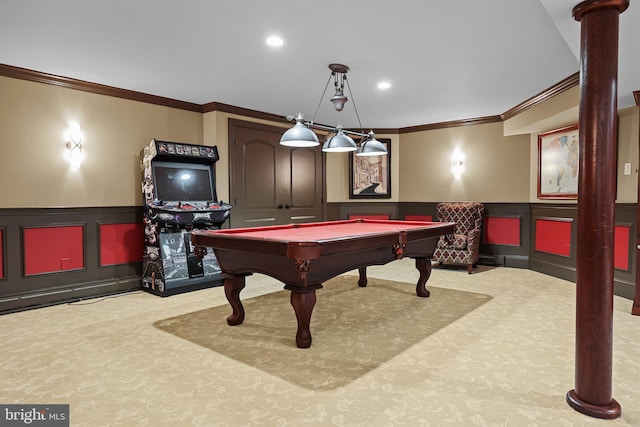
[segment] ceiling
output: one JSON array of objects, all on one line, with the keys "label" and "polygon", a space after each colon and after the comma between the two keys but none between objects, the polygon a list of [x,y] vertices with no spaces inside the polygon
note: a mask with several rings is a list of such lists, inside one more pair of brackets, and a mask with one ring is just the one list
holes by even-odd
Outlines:
[{"label": "ceiling", "polygon": [[[329,63],[342,63],[351,68],[347,75],[353,98],[339,114],[328,100],[333,94],[332,82],[314,120],[359,129],[354,103],[364,128],[398,128],[501,114],[579,71],[580,24],[571,17],[576,0],[466,0],[448,1],[422,0],[277,1],[249,0],[223,1],[187,0],[121,0],[99,1],[73,0],[0,1],[0,64],[4,64],[199,104],[217,102],[283,116],[300,112],[311,120],[330,75]],[[634,3],[620,17],[619,108],[635,105],[632,92],[640,88],[640,6]],[[284,39],[284,45],[276,49],[266,45],[265,38],[275,33]],[[379,90],[375,85],[383,79],[391,83],[391,89]]]}]

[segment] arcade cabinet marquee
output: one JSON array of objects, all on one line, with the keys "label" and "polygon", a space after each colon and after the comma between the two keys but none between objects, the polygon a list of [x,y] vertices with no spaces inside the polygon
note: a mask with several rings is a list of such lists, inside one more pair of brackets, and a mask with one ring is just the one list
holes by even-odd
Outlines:
[{"label": "arcade cabinet marquee", "polygon": [[174,142],[153,140],[141,152],[142,187],[144,208],[145,247],[143,257],[142,285],[144,290],[160,296],[166,296],[176,293],[222,284],[221,271],[212,250],[202,258],[197,257],[191,244],[191,229],[219,229],[229,216],[231,205],[217,200],[214,163],[220,158],[216,146],[203,146]]}]

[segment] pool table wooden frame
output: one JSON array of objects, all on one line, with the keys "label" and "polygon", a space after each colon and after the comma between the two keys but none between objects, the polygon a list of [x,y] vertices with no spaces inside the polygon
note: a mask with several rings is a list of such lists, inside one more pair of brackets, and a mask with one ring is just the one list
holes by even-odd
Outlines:
[{"label": "pool table wooden frame", "polygon": [[355,269],[359,270],[358,286],[365,287],[367,283],[366,267],[372,265],[384,265],[394,260],[409,257],[415,259],[419,277],[416,287],[416,294],[421,297],[427,297],[431,294],[425,285],[431,273],[431,261],[439,236],[453,233],[455,224],[434,222],[355,219],[342,221],[334,221],[277,226],[214,230],[192,230],[192,240],[196,253],[202,256],[206,251],[205,247],[212,248],[222,270],[225,294],[234,312],[227,318],[227,323],[232,326],[243,323],[245,314],[240,298],[240,293],[245,286],[245,277],[255,272],[266,274],[284,283],[284,288],[291,291],[290,300],[297,319],[296,345],[300,348],[309,348],[312,339],[309,327],[311,316],[316,300],[315,290],[322,288],[322,283],[338,275]]}]

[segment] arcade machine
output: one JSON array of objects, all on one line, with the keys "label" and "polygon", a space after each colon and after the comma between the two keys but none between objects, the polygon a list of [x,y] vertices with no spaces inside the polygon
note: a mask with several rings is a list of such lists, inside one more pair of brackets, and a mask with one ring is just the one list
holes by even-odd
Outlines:
[{"label": "arcade machine", "polygon": [[219,229],[229,216],[231,205],[217,200],[214,163],[220,158],[216,146],[204,146],[153,140],[141,152],[142,187],[144,204],[145,247],[143,259],[142,285],[144,290],[159,296],[164,296],[223,284],[221,272],[214,254],[211,250],[202,258],[196,257],[190,238],[192,229]]}]

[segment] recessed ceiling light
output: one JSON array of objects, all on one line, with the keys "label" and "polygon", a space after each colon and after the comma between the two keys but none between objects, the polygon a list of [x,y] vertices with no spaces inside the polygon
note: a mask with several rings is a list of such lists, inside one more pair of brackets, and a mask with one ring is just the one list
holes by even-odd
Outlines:
[{"label": "recessed ceiling light", "polygon": [[377,84],[378,89],[388,89],[391,87],[391,83],[386,81],[382,81]]},{"label": "recessed ceiling light", "polygon": [[282,38],[274,35],[275,36],[271,36],[266,39],[266,42],[269,46],[276,47],[282,46],[284,42]]}]

